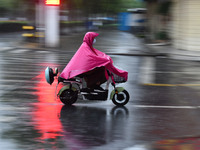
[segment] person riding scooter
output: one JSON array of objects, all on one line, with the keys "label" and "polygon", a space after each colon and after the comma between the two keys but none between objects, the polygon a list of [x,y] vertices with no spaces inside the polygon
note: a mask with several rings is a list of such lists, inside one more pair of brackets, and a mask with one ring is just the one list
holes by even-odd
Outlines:
[{"label": "person riding scooter", "polygon": [[[122,83],[127,81],[128,77],[128,72],[119,69],[114,66],[111,57],[100,51],[94,48],[93,46],[95,39],[99,34],[94,32],[87,32],[83,38],[83,42],[77,51],[68,63],[59,76],[58,81],[58,85],[61,81],[64,85],[60,90],[57,95],[63,103],[67,105],[71,105],[76,102],[79,93],[83,96],[83,99],[92,100],[107,100],[108,96],[109,87],[110,83],[114,88],[110,94],[110,98],[115,105],[122,106],[129,102],[129,95],[127,91],[122,87],[116,87],[116,83]],[[51,84],[58,71],[53,72],[53,70],[48,66],[45,71],[45,75],[48,83]],[[105,88],[101,88],[101,84],[106,83]]]}]

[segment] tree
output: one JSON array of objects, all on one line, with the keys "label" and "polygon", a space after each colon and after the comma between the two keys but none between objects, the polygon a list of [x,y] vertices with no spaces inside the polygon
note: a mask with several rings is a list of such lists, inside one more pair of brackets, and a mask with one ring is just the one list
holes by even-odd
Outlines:
[{"label": "tree", "polygon": [[18,1],[14,0],[0,0],[0,5],[1,3],[0,10],[0,16],[3,17],[14,17],[18,15],[23,15],[27,13],[24,13],[28,6],[27,7],[27,3],[26,0],[16,0]]},{"label": "tree", "polygon": [[63,0],[62,3],[66,3],[65,4],[68,10],[77,10],[77,9],[82,11],[86,14],[117,14],[118,12],[127,11],[128,8],[134,8],[141,7],[145,7],[143,0],[107,0]]}]

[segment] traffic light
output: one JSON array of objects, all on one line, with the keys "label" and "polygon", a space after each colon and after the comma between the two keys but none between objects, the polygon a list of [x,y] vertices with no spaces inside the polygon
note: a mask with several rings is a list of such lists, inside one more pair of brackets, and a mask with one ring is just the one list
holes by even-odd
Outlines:
[{"label": "traffic light", "polygon": [[45,0],[45,4],[51,6],[59,6],[60,4],[60,0]]}]

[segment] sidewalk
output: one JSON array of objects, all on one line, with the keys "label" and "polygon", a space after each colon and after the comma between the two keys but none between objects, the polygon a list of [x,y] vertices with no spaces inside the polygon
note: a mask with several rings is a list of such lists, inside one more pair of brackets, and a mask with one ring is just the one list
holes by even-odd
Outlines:
[{"label": "sidewalk", "polygon": [[199,52],[197,51],[180,50],[173,48],[173,46],[169,43],[161,43],[159,44],[145,44],[147,48],[152,54],[162,55],[167,57],[171,59],[181,60],[194,61],[200,61],[200,50]]}]

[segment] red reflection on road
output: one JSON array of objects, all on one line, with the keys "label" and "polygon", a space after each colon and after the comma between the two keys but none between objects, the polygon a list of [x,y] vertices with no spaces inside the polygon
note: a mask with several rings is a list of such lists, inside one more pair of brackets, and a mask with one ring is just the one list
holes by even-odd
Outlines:
[{"label": "red reflection on road", "polygon": [[49,85],[46,81],[45,77],[45,73],[43,70],[38,76],[33,79],[37,81],[38,81],[34,89],[36,90],[33,95],[37,95],[38,99],[38,103],[35,103],[35,108],[33,112],[32,113],[33,124],[34,124],[36,130],[38,130],[41,135],[38,139],[44,140],[47,139],[54,139],[57,137],[62,136],[63,130],[62,124],[61,123],[59,119],[61,109],[63,105],[61,103],[57,98],[56,93],[57,95],[57,91],[61,88],[61,85],[58,86],[56,91],[57,80],[51,85]]},{"label": "red reflection on road", "polygon": [[[63,126],[60,120],[60,113],[63,106],[64,106],[56,97],[57,92],[64,86],[60,83],[58,87],[56,92],[57,81],[55,80],[53,84],[49,85],[46,81],[45,76],[45,72],[41,72],[38,76],[33,79],[37,81],[38,81],[35,87],[34,88],[36,91],[32,94],[37,95],[38,99],[38,103],[34,103],[34,109],[32,112],[32,118],[34,127],[40,134],[40,136],[36,139],[38,140],[42,143],[46,144],[48,142],[48,145],[51,144],[51,149],[58,149],[58,148],[61,144],[61,142],[59,137],[63,137],[64,141],[62,144],[67,145],[67,148],[71,150],[86,148],[87,146],[78,139],[69,131],[64,130]],[[51,141],[50,144],[48,141]]]}]

